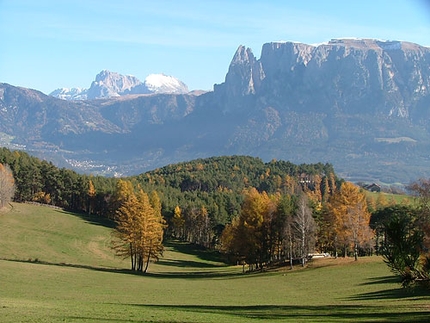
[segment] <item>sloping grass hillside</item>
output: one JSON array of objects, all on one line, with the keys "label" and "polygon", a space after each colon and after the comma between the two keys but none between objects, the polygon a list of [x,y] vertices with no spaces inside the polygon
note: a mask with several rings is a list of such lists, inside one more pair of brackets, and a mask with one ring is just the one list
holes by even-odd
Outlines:
[{"label": "sloping grass hillside", "polygon": [[110,248],[110,231],[108,227],[109,223],[104,220],[95,218],[88,218],[84,215],[79,215],[41,205],[21,204],[12,203],[12,207],[0,212],[0,225],[2,233],[0,239],[1,248],[0,258],[11,260],[17,260],[39,262],[48,262],[54,264],[76,264],[91,266],[104,266],[108,267],[123,266],[122,262],[115,258]]},{"label": "sloping grass hillside", "polygon": [[408,292],[401,289],[397,281],[379,257],[361,258],[358,262],[348,259],[324,259],[311,263],[309,268],[289,270],[285,268],[263,273],[243,274],[241,266],[225,266],[211,254],[177,242],[168,242],[163,259],[156,264],[151,264],[147,275],[134,274],[127,270],[129,261],[115,258],[109,246],[110,238],[110,229],[106,224],[59,210],[33,205],[13,204],[14,208],[0,214],[0,322],[283,322],[428,322],[430,318],[430,294],[422,291]]}]

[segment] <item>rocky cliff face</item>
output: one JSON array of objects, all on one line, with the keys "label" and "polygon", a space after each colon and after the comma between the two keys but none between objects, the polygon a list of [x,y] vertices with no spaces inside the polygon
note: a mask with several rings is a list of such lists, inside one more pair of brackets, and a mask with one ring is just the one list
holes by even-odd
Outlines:
[{"label": "rocky cliff face", "polygon": [[88,90],[87,95],[87,99],[105,98],[121,96],[122,95],[139,93],[142,94],[146,94],[151,93],[144,86],[140,80],[133,76],[129,75],[121,75],[121,74],[104,70],[98,74]]},{"label": "rocky cliff face", "polygon": [[415,115],[422,103],[423,98],[428,97],[430,89],[430,49],[412,43],[392,41],[388,42],[373,40],[350,40],[335,40],[316,46],[290,42],[265,44],[262,49],[261,58],[257,61],[249,48],[239,47],[232,61],[224,85],[216,87],[219,90],[223,89],[227,96],[237,97],[251,94],[260,100],[262,105],[274,104],[285,109],[329,113],[367,113],[408,118]]}]

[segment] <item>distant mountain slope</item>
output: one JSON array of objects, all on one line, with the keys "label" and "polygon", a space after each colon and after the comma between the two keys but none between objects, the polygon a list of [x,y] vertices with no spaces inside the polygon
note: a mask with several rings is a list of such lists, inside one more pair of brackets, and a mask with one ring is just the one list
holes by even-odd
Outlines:
[{"label": "distant mountain slope", "polygon": [[[13,88],[4,84],[0,85],[1,130],[4,134],[0,139],[11,144],[25,144],[28,150],[40,152],[59,163],[66,163],[86,172],[96,171],[108,174],[136,174],[175,162],[213,156],[241,154],[259,157],[266,161],[274,159],[289,160],[294,163],[332,163],[340,176],[350,180],[390,183],[407,183],[420,177],[430,176],[429,162],[430,150],[430,49],[416,44],[405,42],[364,39],[331,40],[318,46],[288,42],[264,43],[260,59],[256,58],[250,49],[240,45],[233,57],[224,82],[214,87],[214,91],[201,94],[157,94],[120,97],[82,102],[57,100],[35,91]],[[139,85],[131,79],[116,91],[130,92]]]},{"label": "distant mountain slope", "polygon": [[69,100],[91,100],[96,99],[117,97],[125,95],[134,94],[184,94],[189,92],[188,87],[181,81],[174,77],[161,74],[151,74],[142,82],[134,76],[128,75],[124,75],[106,70],[102,70],[96,77],[89,89],[73,88],[69,89],[65,88],[60,88],[53,91],[49,95],[60,99]]},{"label": "distant mountain slope", "polygon": [[48,145],[59,136],[66,136],[76,134],[82,134],[90,132],[117,133],[122,130],[101,116],[98,108],[87,101],[70,102],[54,98],[46,95],[41,92],[24,88],[11,86],[0,82],[0,131],[14,137],[17,143],[36,146],[44,142]]}]

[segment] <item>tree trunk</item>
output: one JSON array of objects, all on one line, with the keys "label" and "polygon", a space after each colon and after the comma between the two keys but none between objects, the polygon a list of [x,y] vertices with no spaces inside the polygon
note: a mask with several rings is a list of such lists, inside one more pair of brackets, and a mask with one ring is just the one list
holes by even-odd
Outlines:
[{"label": "tree trunk", "polygon": [[302,267],[306,266],[305,265],[306,260],[305,243],[305,230],[302,230],[301,244],[302,250]]},{"label": "tree trunk", "polygon": [[149,265],[151,253],[151,248],[148,253],[148,256],[146,262],[145,268],[143,272],[146,273]]},{"label": "tree trunk", "polygon": [[354,256],[356,262],[358,259],[358,247],[356,243],[354,245]]},{"label": "tree trunk", "polygon": [[134,254],[133,253],[132,243],[130,243],[130,251],[131,265],[131,269],[134,270],[135,270]]},{"label": "tree trunk", "polygon": [[289,255],[290,269],[293,269],[293,258],[292,243],[292,238],[290,235],[289,244]]}]

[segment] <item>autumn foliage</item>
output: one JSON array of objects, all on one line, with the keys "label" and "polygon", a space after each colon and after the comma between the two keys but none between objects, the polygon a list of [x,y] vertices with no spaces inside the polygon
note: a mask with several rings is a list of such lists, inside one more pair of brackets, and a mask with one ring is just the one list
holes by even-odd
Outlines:
[{"label": "autumn foliage", "polygon": [[343,182],[339,190],[334,193],[329,199],[324,208],[324,228],[322,228],[322,235],[328,240],[326,248],[332,248],[336,256],[339,249],[343,250],[345,256],[348,250],[352,250],[356,260],[358,256],[359,249],[370,250],[372,247],[372,241],[374,234],[369,225],[371,215],[368,209],[365,195],[359,187],[349,182]]},{"label": "autumn foliage", "polygon": [[131,269],[133,270],[146,272],[151,260],[158,260],[163,251],[163,237],[165,222],[161,215],[161,210],[156,193],[152,192],[152,200],[157,204],[151,204],[148,195],[139,187],[136,193],[131,182],[120,180],[117,187],[116,197],[119,206],[115,213],[115,220],[116,226],[114,230],[113,243],[113,247],[117,255],[131,260]]},{"label": "autumn foliage", "polygon": [[14,195],[15,189],[15,182],[12,171],[8,165],[0,164],[0,208],[4,207],[6,204],[10,202]]}]

